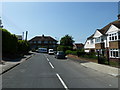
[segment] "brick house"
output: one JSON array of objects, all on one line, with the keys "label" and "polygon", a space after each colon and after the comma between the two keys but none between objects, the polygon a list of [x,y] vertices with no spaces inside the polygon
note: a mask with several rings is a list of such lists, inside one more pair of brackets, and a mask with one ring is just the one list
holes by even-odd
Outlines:
[{"label": "brick house", "polygon": [[73,45],[73,49],[76,49],[74,50],[79,49],[77,50],[82,49],[84,48],[84,45],[81,43],[74,43]]},{"label": "brick house", "polygon": [[43,48],[52,49],[56,50],[57,46],[57,42],[59,42],[50,36],[46,36],[42,35],[43,36],[37,36],[33,38],[30,40],[29,41],[31,48],[32,49]]},{"label": "brick house", "polygon": [[104,56],[108,56],[109,54],[109,58],[112,60],[119,60],[120,58],[120,15],[118,15],[118,20],[112,22],[107,25],[101,29],[97,29],[93,35],[92,35],[88,38],[87,39],[85,43],[84,50],[85,48],[85,52],[91,52],[91,50],[95,51],[95,52],[97,51]]}]

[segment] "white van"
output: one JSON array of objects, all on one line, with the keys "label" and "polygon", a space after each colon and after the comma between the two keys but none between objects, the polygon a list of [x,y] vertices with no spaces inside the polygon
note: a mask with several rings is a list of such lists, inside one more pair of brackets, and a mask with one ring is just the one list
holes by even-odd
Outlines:
[{"label": "white van", "polygon": [[48,52],[49,55],[53,55],[54,53],[53,49],[49,49]]},{"label": "white van", "polygon": [[43,53],[47,53],[47,48],[38,48],[38,52]]}]

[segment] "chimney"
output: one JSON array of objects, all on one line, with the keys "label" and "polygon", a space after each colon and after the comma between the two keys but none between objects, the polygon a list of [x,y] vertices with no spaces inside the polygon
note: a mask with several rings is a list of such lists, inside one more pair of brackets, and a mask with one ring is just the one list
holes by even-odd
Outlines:
[{"label": "chimney", "polygon": [[117,15],[119,16],[117,16],[119,21],[120,21],[120,14]]},{"label": "chimney", "polygon": [[44,37],[44,34],[41,36]]}]

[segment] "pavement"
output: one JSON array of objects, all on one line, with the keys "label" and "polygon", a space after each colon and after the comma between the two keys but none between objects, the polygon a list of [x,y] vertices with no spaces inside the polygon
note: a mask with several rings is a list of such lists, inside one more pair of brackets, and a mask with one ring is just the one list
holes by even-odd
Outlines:
[{"label": "pavement", "polygon": [[[120,73],[120,69],[113,67],[105,65],[99,64],[92,62],[86,62],[82,61],[84,62],[80,61],[80,64],[85,67],[88,68],[90,68],[97,71],[108,74],[113,76],[118,77],[120,76],[120,75],[119,71]],[[18,65],[24,61],[28,59],[34,55],[36,54],[34,53],[31,55],[25,55],[24,58],[19,61],[15,62],[11,62],[9,61],[5,62],[2,64],[0,64],[0,74],[2,74],[13,68]],[[69,58],[69,59],[73,60],[70,58]],[[77,59],[76,61],[78,61]]]},{"label": "pavement", "polygon": [[87,61],[77,60],[76,58],[76,60],[72,58],[69,57],[69,59],[79,62],[80,64],[81,65],[87,68],[90,68],[97,71],[111,75],[116,77],[120,77],[120,69],[118,68],[106,65],[100,64],[93,62]]},{"label": "pavement", "polygon": [[2,63],[0,65],[0,75],[8,71],[18,65],[32,57],[32,56],[36,54],[32,52],[32,54],[30,55],[24,55],[24,57],[22,59],[14,61],[6,61],[2,60]]}]

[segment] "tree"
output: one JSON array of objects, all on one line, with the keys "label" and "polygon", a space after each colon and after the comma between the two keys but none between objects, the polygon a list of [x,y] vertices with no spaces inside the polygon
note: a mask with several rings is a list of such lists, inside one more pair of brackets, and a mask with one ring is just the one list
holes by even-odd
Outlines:
[{"label": "tree", "polygon": [[74,41],[72,36],[66,35],[65,36],[61,38],[60,43],[60,44],[57,49],[58,50],[64,51],[65,52],[67,50],[72,50],[73,49],[73,45]]},{"label": "tree", "polygon": [[73,46],[74,41],[72,36],[66,35],[65,36],[61,38],[60,43],[60,45],[67,46]]}]

